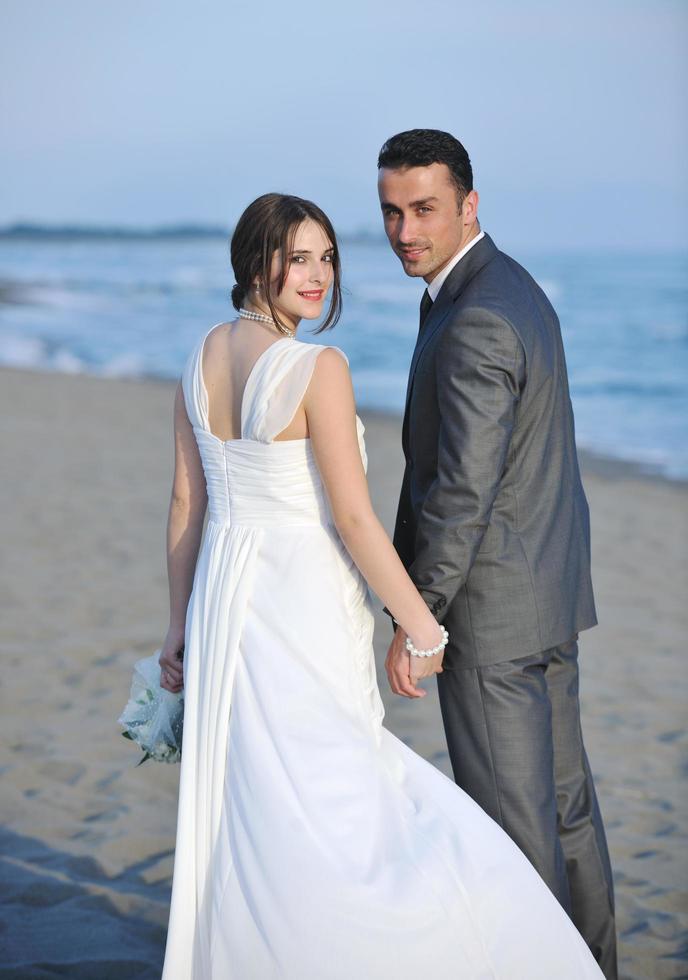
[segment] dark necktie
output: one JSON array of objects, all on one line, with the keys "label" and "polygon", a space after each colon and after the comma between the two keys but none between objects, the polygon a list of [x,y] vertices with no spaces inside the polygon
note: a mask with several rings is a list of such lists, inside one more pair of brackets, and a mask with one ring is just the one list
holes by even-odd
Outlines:
[{"label": "dark necktie", "polygon": [[423,294],[420,305],[419,334],[422,332],[424,324],[433,305],[433,301],[430,296],[427,287]]}]

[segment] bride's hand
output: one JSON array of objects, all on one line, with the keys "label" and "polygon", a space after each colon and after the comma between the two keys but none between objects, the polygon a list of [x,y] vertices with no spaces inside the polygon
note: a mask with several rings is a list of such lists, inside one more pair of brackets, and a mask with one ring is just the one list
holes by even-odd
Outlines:
[{"label": "bride's hand", "polygon": [[183,668],[184,632],[170,629],[164,641],[159,659],[161,670],[161,677],[160,684],[162,688],[176,694],[183,689]]},{"label": "bride's hand", "polygon": [[385,667],[392,692],[410,698],[421,698],[426,696],[426,691],[416,685],[418,681],[438,673],[442,672],[443,651],[431,657],[423,657],[411,656],[405,647],[406,634],[401,627],[397,627],[394,637],[388,651]]}]

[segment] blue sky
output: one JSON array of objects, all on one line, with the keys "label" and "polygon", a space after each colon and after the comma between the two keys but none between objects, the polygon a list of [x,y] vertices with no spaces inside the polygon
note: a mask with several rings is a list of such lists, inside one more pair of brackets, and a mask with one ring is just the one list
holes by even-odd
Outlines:
[{"label": "blue sky", "polygon": [[20,220],[145,225],[189,220],[231,226],[250,199],[270,189],[310,196],[326,209],[340,231],[380,228],[375,182],[377,151],[388,134],[419,125],[448,129],[463,141],[472,157],[483,225],[505,247],[685,247],[688,243],[688,105],[688,4],[682,0],[605,0],[496,2],[347,0],[336,4],[235,0],[119,0],[111,3],[76,0],[4,0],[0,17],[0,115],[3,149],[0,165],[0,224]]}]

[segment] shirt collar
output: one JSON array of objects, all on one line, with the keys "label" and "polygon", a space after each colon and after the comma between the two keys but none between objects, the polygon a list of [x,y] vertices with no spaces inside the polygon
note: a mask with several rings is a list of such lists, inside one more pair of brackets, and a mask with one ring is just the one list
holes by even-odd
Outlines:
[{"label": "shirt collar", "polygon": [[436,300],[442,286],[451,272],[468,251],[481,240],[485,236],[485,232],[481,231],[480,233],[458,252],[457,252],[449,262],[435,277],[427,286],[428,293],[433,302]]}]

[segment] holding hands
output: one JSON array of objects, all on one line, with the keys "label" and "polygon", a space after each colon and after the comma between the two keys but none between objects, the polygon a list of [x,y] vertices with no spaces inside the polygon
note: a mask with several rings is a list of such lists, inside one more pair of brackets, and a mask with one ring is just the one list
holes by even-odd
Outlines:
[{"label": "holding hands", "polygon": [[411,655],[406,646],[407,635],[399,625],[389,648],[385,663],[385,667],[392,692],[396,694],[410,698],[420,698],[425,697],[427,692],[416,685],[420,680],[442,672],[442,664],[444,653],[444,646],[437,653],[429,657]]}]

